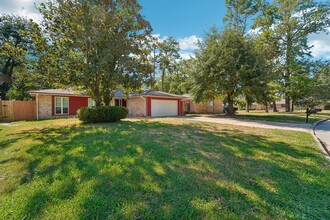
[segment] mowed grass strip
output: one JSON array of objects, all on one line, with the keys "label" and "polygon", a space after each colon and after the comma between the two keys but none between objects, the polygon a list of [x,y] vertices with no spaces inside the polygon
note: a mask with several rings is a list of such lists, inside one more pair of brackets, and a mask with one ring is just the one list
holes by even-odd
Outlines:
[{"label": "mowed grass strip", "polygon": [[191,122],[184,119],[168,119],[128,120],[119,123],[107,124],[82,125],[75,119],[50,120],[34,122],[17,122],[18,126],[0,126],[0,219],[154,219],[243,219],[274,219],[330,219],[330,163],[324,157],[308,133],[278,130],[258,129],[208,123]]}]

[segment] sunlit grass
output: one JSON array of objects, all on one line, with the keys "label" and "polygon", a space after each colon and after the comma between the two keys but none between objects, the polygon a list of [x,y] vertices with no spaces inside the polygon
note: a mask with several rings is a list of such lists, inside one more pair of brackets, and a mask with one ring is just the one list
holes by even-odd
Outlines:
[{"label": "sunlit grass", "polygon": [[75,119],[48,120],[35,122],[18,122],[11,124],[19,126],[0,126],[0,219],[105,219],[109,218],[122,219],[140,218],[145,219],[173,219],[182,218],[227,219],[258,218],[265,219],[282,218],[330,219],[330,163],[325,159],[309,134],[300,132],[260,129],[208,123],[194,122],[178,118],[165,118],[163,119],[133,119],[111,124],[82,125]]},{"label": "sunlit grass", "polygon": [[[306,115],[305,111],[301,110],[302,111],[288,112],[271,112],[271,111],[267,113],[264,111],[257,110],[253,110],[249,112],[243,111],[239,111],[233,116],[227,116],[223,114],[190,114],[187,116],[202,116],[211,117],[230,118],[248,120],[260,120],[277,122],[298,123],[305,123],[306,119]],[[309,123],[313,123],[318,121],[319,120],[326,119],[330,118],[330,110],[324,110],[321,112],[316,113],[318,114],[311,114],[309,117]]]}]

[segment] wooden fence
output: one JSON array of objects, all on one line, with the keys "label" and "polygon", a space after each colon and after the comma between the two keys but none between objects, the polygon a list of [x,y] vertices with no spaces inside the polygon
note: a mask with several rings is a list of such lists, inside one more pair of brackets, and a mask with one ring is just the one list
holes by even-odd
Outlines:
[{"label": "wooden fence", "polygon": [[27,120],[35,120],[36,118],[36,102],[34,101],[9,101],[4,100],[0,101],[0,121],[8,121]]}]

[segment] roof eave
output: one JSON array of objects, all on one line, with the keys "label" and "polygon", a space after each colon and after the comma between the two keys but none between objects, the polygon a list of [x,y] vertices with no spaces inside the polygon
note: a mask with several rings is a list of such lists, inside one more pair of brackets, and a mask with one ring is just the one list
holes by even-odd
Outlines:
[{"label": "roof eave", "polygon": [[39,95],[48,95],[63,96],[71,96],[86,97],[90,97],[89,95],[75,94],[58,93],[52,93],[36,92],[29,92],[29,95],[33,96],[38,94]]}]

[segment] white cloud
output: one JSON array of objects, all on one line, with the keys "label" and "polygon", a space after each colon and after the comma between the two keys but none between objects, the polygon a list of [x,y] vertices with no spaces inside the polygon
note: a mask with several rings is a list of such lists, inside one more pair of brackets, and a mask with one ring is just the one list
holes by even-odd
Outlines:
[{"label": "white cloud", "polygon": [[[308,39],[309,41],[309,45],[312,46],[313,46],[311,50],[314,57],[324,57],[329,58],[330,54],[330,34],[324,33],[326,32],[322,32],[318,34],[311,34]],[[330,32],[330,28],[329,28],[326,30]]]},{"label": "white cloud", "polygon": [[[181,50],[194,50],[198,48],[197,43],[199,42],[197,41],[202,41],[202,38],[200,38],[195,35],[193,35],[186,37],[177,39],[178,42]],[[153,34],[152,36],[157,39],[161,42],[162,42],[169,37],[167,36],[162,36],[159,34]]]},{"label": "white cloud", "polygon": [[178,40],[178,41],[180,45],[180,49],[183,50],[193,50],[198,49],[197,43],[199,42],[197,41],[202,41],[202,39],[197,37],[196,35],[191,35],[191,36],[179,39]]},{"label": "white cloud", "polygon": [[168,36],[163,36],[162,38],[160,34],[152,34],[152,37],[156,38],[159,42],[162,42],[168,38]]},{"label": "white cloud", "polygon": [[9,14],[13,14],[23,16],[29,18],[27,19],[32,19],[37,22],[40,22],[42,18],[41,14],[38,11],[35,7],[35,5],[39,5],[40,3],[46,1],[44,0],[1,0],[0,9],[1,13]]},{"label": "white cloud", "polygon": [[[197,43],[202,41],[202,38],[200,38],[195,35],[192,35],[187,37],[176,39],[179,43],[180,48],[180,52],[179,53],[182,59],[189,59],[192,57],[194,57],[194,55],[193,51],[197,49],[198,49]],[[153,34],[152,36],[157,39],[161,42],[168,38],[168,36],[162,36],[159,34]]]},{"label": "white cloud", "polygon": [[256,36],[260,35],[262,32],[260,27],[259,27],[255,29],[250,28],[252,29],[248,30],[247,35]]},{"label": "white cloud", "polygon": [[183,60],[186,60],[191,58],[195,58],[195,57],[194,53],[184,52],[180,52],[180,55]]}]

